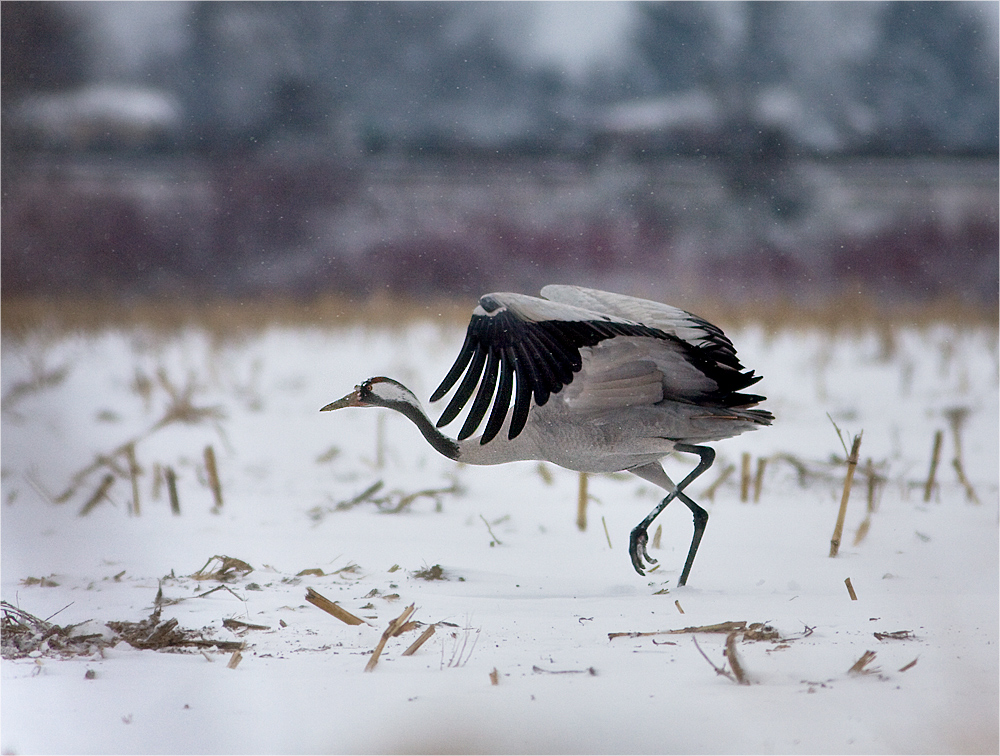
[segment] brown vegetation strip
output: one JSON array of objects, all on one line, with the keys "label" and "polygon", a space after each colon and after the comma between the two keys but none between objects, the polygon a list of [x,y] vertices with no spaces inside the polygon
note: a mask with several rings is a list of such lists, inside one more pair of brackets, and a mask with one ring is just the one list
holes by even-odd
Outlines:
[{"label": "brown vegetation strip", "polygon": [[[253,300],[154,298],[136,301],[99,298],[30,296],[5,296],[1,324],[4,337],[21,337],[32,331],[46,331],[51,334],[92,333],[110,329],[130,330],[140,328],[176,334],[189,327],[200,327],[219,338],[237,338],[272,326],[337,328],[359,324],[397,327],[400,321],[432,321],[464,326],[473,304],[469,298],[432,297],[422,300],[383,296],[361,299],[327,294],[312,299],[272,297]],[[951,323],[967,327],[997,327],[997,307],[947,299],[925,302],[887,304],[884,300],[859,295],[853,299],[842,296],[811,300],[808,305],[776,299],[746,303],[735,301],[689,301],[673,303],[725,327],[755,324],[773,332],[792,325],[799,329],[820,328],[830,332],[849,331],[872,327],[889,330],[898,325],[917,326]]]}]

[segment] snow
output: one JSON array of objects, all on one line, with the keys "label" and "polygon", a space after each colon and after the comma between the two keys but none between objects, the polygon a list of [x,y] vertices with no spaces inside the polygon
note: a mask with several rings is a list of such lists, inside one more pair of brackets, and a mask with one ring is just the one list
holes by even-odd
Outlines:
[{"label": "snow", "polygon": [[[105,621],[142,621],[151,614],[158,587],[168,601],[162,616],[212,639],[246,641],[241,663],[232,670],[228,653],[139,651],[121,642],[101,655],[2,660],[2,748],[5,753],[591,752],[862,753],[996,752],[998,745],[998,371],[996,331],[944,326],[834,334],[807,330],[728,329],[745,364],[760,372],[775,426],[717,444],[717,464],[690,490],[712,515],[688,587],[675,587],[691,534],[690,514],[677,504],[663,512],[659,569],[640,578],[627,560],[627,534],[660,498],[652,486],[630,475],[591,476],[587,530],[576,528],[578,475],[533,463],[474,469],[436,456],[404,417],[377,410],[317,411],[368,376],[390,374],[426,398],[448,367],[463,338],[459,326],[415,323],[395,332],[360,326],[325,329],[278,328],[224,340],[193,328],[169,337],[136,330],[61,337],[39,334],[2,343],[2,598],[34,616],[110,636]],[[120,478],[88,516],[77,515],[107,469],[91,473],[65,504],[52,502],[94,458],[155,427],[171,400],[167,387],[222,416],[160,427],[138,442],[141,516],[129,514],[130,482]],[[737,643],[748,686],[716,674],[688,633],[609,638],[609,633],[654,632],[740,620],[771,624],[782,639]],[[849,438],[864,433],[840,554],[827,555],[842,490],[844,451],[827,413]],[[362,671],[385,628],[412,603],[416,622],[445,623],[414,655],[401,656],[419,632],[390,639],[373,673]],[[222,584],[190,577],[216,554],[242,559],[255,569],[202,599],[195,596]],[[769,458],[758,503],[739,501],[741,453]],[[966,407],[961,458],[979,505],[970,501],[951,463],[957,452],[948,412]],[[854,535],[866,514],[867,458],[887,481],[879,489],[867,537],[855,546]],[[177,470],[181,515],[172,515],[164,492],[153,498],[155,464]],[[304,601],[309,586],[371,624],[348,626]],[[202,453],[210,443],[217,453],[224,503],[214,514]],[[944,431],[938,487],[925,504],[923,490],[935,431]],[[697,644],[716,667],[727,669],[724,634],[696,633]],[[230,617],[268,627],[238,635],[221,624]],[[376,500],[336,510],[380,480]],[[692,457],[667,459],[668,474],[684,476]],[[877,654],[862,675],[847,672],[867,649]],[[447,580],[423,580],[412,573],[440,564]],[[736,469],[710,498],[706,491],[728,464]],[[398,513],[385,512],[405,496],[425,490]],[[904,630],[913,638],[881,641],[873,635]],[[788,456],[807,466],[804,485]],[[852,602],[843,581],[850,577],[858,598]]]}]

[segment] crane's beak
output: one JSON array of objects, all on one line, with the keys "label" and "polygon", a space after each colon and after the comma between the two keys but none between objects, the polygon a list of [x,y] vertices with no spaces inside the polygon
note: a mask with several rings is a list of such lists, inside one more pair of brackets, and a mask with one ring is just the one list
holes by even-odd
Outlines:
[{"label": "crane's beak", "polygon": [[361,406],[361,404],[358,391],[355,391],[350,394],[321,408],[321,411],[328,411],[335,410],[347,407],[354,407]]}]

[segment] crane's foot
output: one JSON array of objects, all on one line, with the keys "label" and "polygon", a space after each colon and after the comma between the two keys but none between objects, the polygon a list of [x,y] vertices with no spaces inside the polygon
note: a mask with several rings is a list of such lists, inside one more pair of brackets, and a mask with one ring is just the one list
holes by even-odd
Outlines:
[{"label": "crane's foot", "polygon": [[629,552],[633,566],[639,575],[645,575],[645,566],[644,561],[650,565],[656,564],[657,560],[649,556],[646,547],[648,540],[648,534],[646,529],[640,525],[633,529],[630,535],[630,543]]}]

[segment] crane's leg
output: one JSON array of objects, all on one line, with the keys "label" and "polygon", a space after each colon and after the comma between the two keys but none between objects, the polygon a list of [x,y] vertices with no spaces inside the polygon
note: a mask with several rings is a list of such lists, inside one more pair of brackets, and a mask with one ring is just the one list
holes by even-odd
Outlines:
[{"label": "crane's leg", "polygon": [[697,454],[700,459],[696,467],[678,485],[674,486],[659,464],[646,465],[630,470],[635,474],[668,490],[668,495],[631,531],[629,552],[635,570],[641,575],[645,574],[644,561],[653,565],[658,561],[649,556],[646,547],[648,540],[648,528],[653,521],[673,499],[678,498],[691,510],[694,522],[694,533],[685,564],[678,582],[678,586],[685,585],[704,532],[708,519],[708,513],[685,494],[684,489],[712,465],[715,458],[715,451],[709,447],[684,444],[677,444],[674,448],[678,451]]}]

